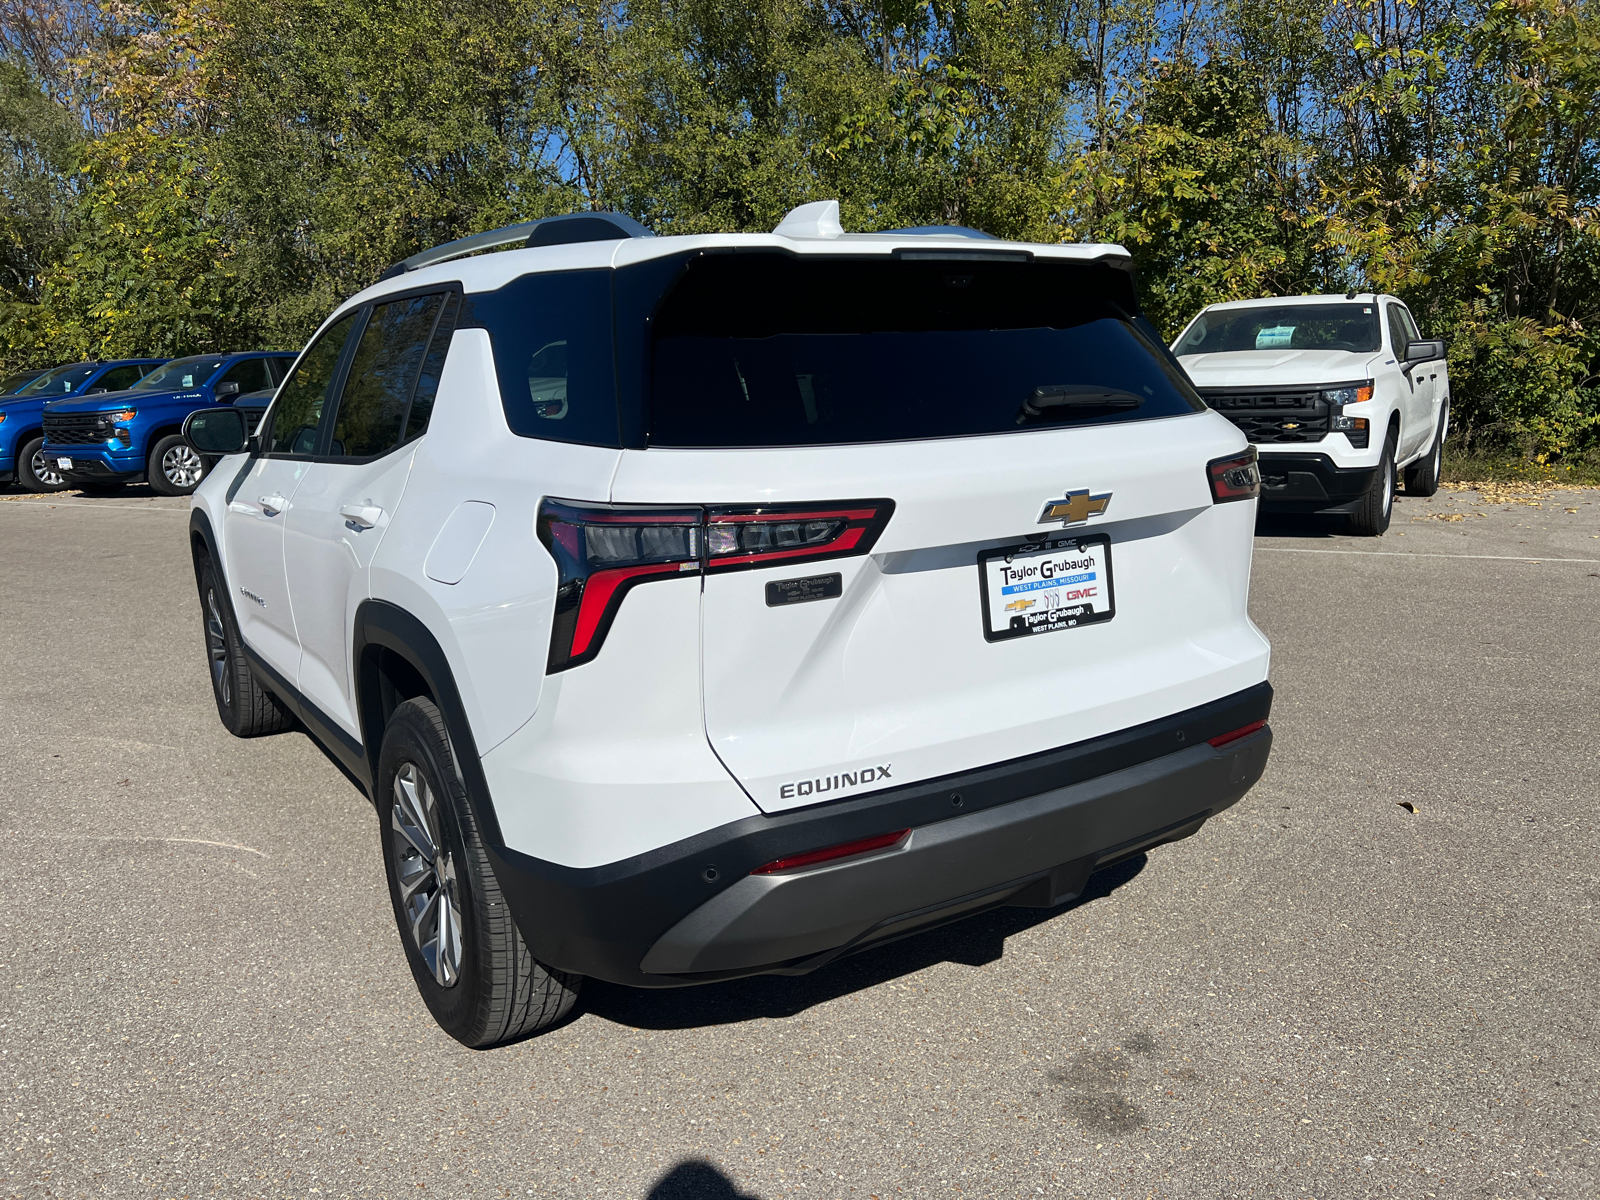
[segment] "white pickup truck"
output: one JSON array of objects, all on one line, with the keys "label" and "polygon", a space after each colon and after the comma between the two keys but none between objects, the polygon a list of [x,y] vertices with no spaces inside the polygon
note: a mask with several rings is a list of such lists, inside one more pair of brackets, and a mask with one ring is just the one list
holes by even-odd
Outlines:
[{"label": "white pickup truck", "polygon": [[1407,307],[1396,297],[1371,292],[1341,295],[1282,297],[1213,305],[1199,312],[1171,347],[1206,403],[1234,422],[1257,448],[1262,478],[1261,507],[1269,512],[1346,514],[1352,533],[1375,536],[1385,533],[1391,518],[1397,468],[1404,468],[1407,495],[1429,496],[1437,491],[1449,412],[1449,381],[1443,341],[1424,339]]}]

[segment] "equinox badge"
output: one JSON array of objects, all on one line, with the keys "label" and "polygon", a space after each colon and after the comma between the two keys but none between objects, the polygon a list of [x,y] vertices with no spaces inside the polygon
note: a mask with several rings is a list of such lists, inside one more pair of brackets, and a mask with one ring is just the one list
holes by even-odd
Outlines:
[{"label": "equinox badge", "polygon": [[1109,504],[1111,492],[1091,495],[1087,489],[1069,490],[1062,499],[1047,501],[1039,519],[1040,523],[1059,520],[1066,526],[1085,523],[1090,517],[1104,514]]}]

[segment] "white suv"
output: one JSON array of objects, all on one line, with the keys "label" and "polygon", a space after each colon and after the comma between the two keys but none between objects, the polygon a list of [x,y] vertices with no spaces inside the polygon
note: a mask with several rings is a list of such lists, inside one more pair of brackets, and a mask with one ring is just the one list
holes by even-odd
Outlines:
[{"label": "white suv", "polygon": [[[252,439],[236,409],[197,413],[185,433],[200,452],[226,456],[194,496],[191,531],[218,713],[242,737],[303,723],[375,799],[400,935],[423,997],[443,1028],[467,1045],[490,1045],[559,1020],[586,974],[633,986],[674,986],[759,973],[802,973],[857,950],[998,905],[1054,906],[1078,894],[1096,868],[1195,831],[1257,781],[1270,750],[1268,644],[1246,615],[1258,481],[1254,452],[1236,427],[1205,407],[1138,309],[1126,251],[1111,245],[1015,245],[954,228],[846,236],[832,201],[795,210],[773,234],[652,237],[626,217],[583,213],[464,240],[411,259],[337,310],[305,349]],[[514,239],[526,248],[457,258]]]},{"label": "white suv", "polygon": [[1313,295],[1263,299],[1210,306],[1197,315],[1172,346],[1205,401],[1237,424],[1261,453],[1262,505],[1267,511],[1345,515],[1354,534],[1376,536],[1386,532],[1392,512],[1397,467],[1404,467],[1407,494],[1431,497],[1438,489],[1450,408],[1449,381],[1443,341],[1423,339],[1409,310],[1396,296],[1353,292],[1341,296]]}]

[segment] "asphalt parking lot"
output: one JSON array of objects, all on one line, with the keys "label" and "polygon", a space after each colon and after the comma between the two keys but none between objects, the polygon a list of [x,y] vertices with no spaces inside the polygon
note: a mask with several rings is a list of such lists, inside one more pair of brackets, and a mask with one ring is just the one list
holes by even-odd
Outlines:
[{"label": "asphalt parking lot", "polygon": [[185,539],[186,505],[133,490],[111,498],[0,499],[0,747],[7,775],[0,832],[10,883],[0,913],[0,1196],[606,1196],[667,1198],[976,1196],[1163,1197],[1582,1197],[1600,1193],[1600,978],[1595,916],[1600,896],[1600,492],[1456,493],[1400,501],[1389,536],[1359,541],[1300,524],[1264,527],[1254,560],[1253,615],[1273,641],[1276,747],[1263,784],[1196,837],[1098,875],[1085,899],[1055,913],[1008,909],[846,960],[815,974],[660,993],[591,984],[570,1024],[493,1052],[468,1052],[439,1032],[414,991],[390,916],[372,807],[302,733],[237,742],[215,720]]}]

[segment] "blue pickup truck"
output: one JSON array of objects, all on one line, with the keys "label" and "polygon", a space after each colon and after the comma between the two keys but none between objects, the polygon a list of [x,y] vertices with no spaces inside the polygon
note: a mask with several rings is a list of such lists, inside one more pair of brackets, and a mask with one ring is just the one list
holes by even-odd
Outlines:
[{"label": "blue pickup truck", "polygon": [[55,400],[123,391],[135,385],[165,360],[157,359],[128,359],[99,362],[77,362],[46,370],[21,373],[0,383],[0,487],[15,480],[27,491],[43,492],[60,490],[70,485],[47,462],[43,450],[42,414],[46,405]]},{"label": "blue pickup truck", "polygon": [[71,486],[106,487],[146,478],[152,490],[165,495],[191,494],[204,476],[208,465],[180,436],[187,415],[216,403],[231,403],[240,395],[279,385],[296,356],[288,352],[251,352],[192,356],[168,362],[125,391],[63,401],[47,405],[43,419],[45,462]]}]

